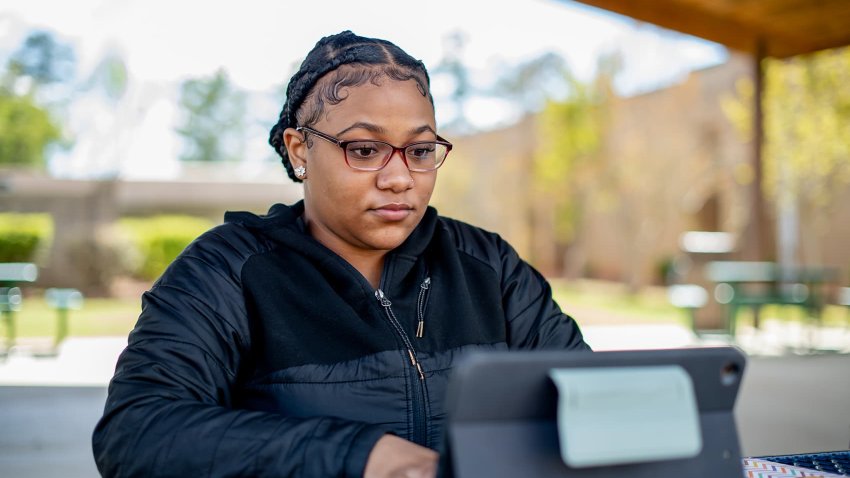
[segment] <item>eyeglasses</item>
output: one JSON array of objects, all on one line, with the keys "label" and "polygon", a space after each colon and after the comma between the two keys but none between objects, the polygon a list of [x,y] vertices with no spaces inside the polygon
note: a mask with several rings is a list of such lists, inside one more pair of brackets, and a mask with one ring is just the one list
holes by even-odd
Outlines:
[{"label": "eyeglasses", "polygon": [[304,126],[298,126],[295,131],[307,132],[343,148],[346,164],[350,167],[357,170],[370,171],[378,171],[386,166],[396,151],[402,153],[401,158],[410,171],[417,172],[424,172],[436,170],[443,164],[453,145],[437,135],[437,141],[425,141],[412,143],[401,147],[397,147],[385,142],[376,140],[364,140],[342,141],[337,138]]}]

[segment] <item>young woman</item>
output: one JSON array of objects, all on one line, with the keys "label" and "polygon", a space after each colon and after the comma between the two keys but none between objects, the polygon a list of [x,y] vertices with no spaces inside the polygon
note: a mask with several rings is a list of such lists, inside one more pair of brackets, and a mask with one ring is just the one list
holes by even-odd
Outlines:
[{"label": "young woman", "polygon": [[444,392],[453,363],[467,351],[506,349],[588,349],[577,326],[553,301],[548,283],[498,236],[440,215],[428,205],[440,168],[453,146],[438,135],[426,67],[390,42],[343,32],[320,40],[288,84],[286,102],[269,138],[292,180],[303,182],[304,200],[291,206],[274,205],[266,216],[229,212],[224,223],[191,244],[144,296],[141,316],[117,365],[104,414],[92,437],[97,465],[105,476],[434,476],[444,421]]}]

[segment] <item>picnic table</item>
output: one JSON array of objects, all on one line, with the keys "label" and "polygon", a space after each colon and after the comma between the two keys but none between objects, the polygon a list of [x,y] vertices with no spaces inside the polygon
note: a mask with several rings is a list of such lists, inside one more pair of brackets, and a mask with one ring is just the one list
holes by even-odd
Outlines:
[{"label": "picnic table", "polygon": [[722,261],[714,261],[706,265],[706,278],[716,284],[714,288],[714,297],[717,302],[725,305],[726,315],[725,322],[728,333],[733,336],[736,330],[737,314],[741,308],[749,308],[753,310],[754,327],[758,328],[761,308],[767,305],[795,306],[803,308],[809,317],[819,321],[821,312],[826,303],[830,286],[838,279],[838,272],[835,268],[823,267],[802,267],[784,268],[772,262]]}]

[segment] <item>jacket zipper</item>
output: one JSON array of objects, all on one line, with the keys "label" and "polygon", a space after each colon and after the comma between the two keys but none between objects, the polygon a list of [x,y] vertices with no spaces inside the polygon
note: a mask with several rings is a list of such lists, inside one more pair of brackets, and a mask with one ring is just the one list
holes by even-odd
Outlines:
[{"label": "jacket zipper", "polygon": [[[391,307],[392,303],[380,288],[375,291],[375,296],[384,310],[388,320],[405,345],[412,372],[419,377],[417,381],[415,377],[412,383],[414,388],[413,397],[413,441],[427,447],[428,438],[426,416],[427,393],[424,372],[416,354],[415,348],[396,317]],[[417,305],[420,324],[424,323],[424,319],[419,312],[424,312],[424,306]],[[424,301],[424,293],[428,287],[420,287],[419,303]],[[425,280],[430,286],[430,279]]]},{"label": "jacket zipper", "polygon": [[422,284],[421,283],[417,303],[417,311],[418,323],[416,333],[416,338],[422,338],[424,335],[424,315],[426,302],[426,294],[430,287],[431,280],[430,277],[426,277]]}]

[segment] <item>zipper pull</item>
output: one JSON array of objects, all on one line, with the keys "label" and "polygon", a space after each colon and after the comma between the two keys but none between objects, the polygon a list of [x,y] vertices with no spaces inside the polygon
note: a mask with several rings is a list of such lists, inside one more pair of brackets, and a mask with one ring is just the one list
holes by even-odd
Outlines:
[{"label": "zipper pull", "polygon": [[425,295],[426,291],[430,288],[431,281],[431,277],[426,277],[420,285],[421,290],[420,291],[418,305],[418,324],[415,336],[418,338],[422,338],[424,335],[424,325],[423,302]]},{"label": "zipper pull", "polygon": [[381,289],[377,289],[375,292],[375,296],[383,307],[390,307],[391,305],[391,301],[387,298],[386,297],[384,293]]},{"label": "zipper pull", "polygon": [[423,382],[425,378],[424,373],[419,363],[415,358],[413,353],[411,349],[408,349],[408,354],[411,361],[411,363],[417,370],[419,374],[420,378]]}]

